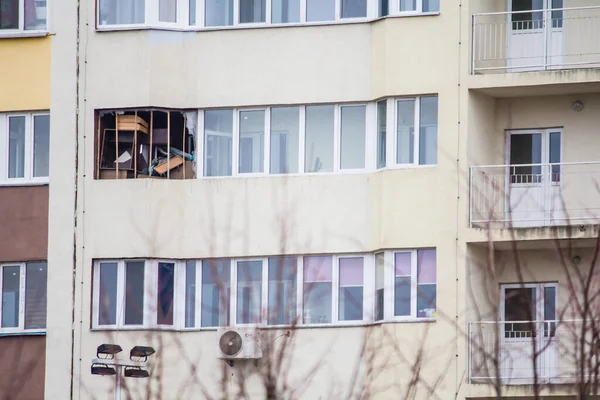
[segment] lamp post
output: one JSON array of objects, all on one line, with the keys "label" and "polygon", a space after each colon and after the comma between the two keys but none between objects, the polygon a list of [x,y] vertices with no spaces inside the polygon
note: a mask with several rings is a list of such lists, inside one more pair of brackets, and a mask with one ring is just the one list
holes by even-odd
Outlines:
[{"label": "lamp post", "polygon": [[115,400],[120,400],[121,375],[133,378],[147,378],[150,376],[148,371],[144,369],[147,365],[147,358],[156,352],[153,347],[147,346],[134,346],[130,351],[130,355],[129,360],[114,357],[123,350],[120,345],[114,344],[103,344],[97,347],[97,357],[92,360],[91,371],[92,375],[109,376],[115,376],[116,381],[115,394]]}]

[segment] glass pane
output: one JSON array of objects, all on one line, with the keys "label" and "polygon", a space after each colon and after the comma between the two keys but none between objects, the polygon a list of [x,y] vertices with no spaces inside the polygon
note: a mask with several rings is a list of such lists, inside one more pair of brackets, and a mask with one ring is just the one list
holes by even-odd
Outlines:
[{"label": "glass pane", "polygon": [[341,108],[341,169],[361,169],[365,167],[365,152],[366,106],[346,106]]},{"label": "glass pane", "polygon": [[125,264],[126,271],[125,272],[125,325],[142,325],[144,321],[144,275],[145,265],[144,261],[132,261]]},{"label": "glass pane", "polygon": [[99,269],[99,312],[98,325],[114,325],[118,322],[116,321],[117,309],[117,287],[118,267],[117,263],[99,263]]},{"label": "glass pane", "polygon": [[417,252],[417,281],[419,284],[424,283],[429,283],[436,284],[436,249],[419,249]]},{"label": "glass pane", "polygon": [[16,0],[0,0],[0,29],[19,29],[20,12],[19,7],[20,2]]},{"label": "glass pane", "polygon": [[295,321],[296,315],[296,291],[297,259],[294,257],[281,257],[279,258],[269,258],[268,285],[268,325],[274,325],[291,324]]},{"label": "glass pane", "polygon": [[386,167],[386,144],[387,122],[387,101],[384,100],[377,103],[377,127],[378,131],[377,136],[377,168],[382,168]]},{"label": "glass pane", "polygon": [[379,17],[383,17],[388,15],[389,13],[389,0],[378,0],[378,13]]},{"label": "glass pane", "polygon": [[395,276],[411,276],[411,259],[412,257],[410,252],[400,252],[395,254]]},{"label": "glass pane", "polygon": [[331,21],[335,20],[335,0],[306,0],[306,17],[308,22],[323,21]]},{"label": "glass pane", "polygon": [[[535,303],[536,295],[536,288],[507,288],[504,292],[505,296],[504,305],[504,321],[536,321],[536,307]],[[532,337],[534,327],[531,323],[524,322],[520,323],[505,323],[505,337],[510,338],[519,338]]]},{"label": "glass pane", "polygon": [[195,327],[196,297],[196,261],[192,260],[190,261],[186,261],[186,271],[185,298],[185,327]]},{"label": "glass pane", "polygon": [[300,0],[272,0],[272,23],[291,23],[300,21]]},{"label": "glass pane", "polygon": [[266,12],[266,0],[239,0],[240,23],[250,23],[265,22]]},{"label": "glass pane", "polygon": [[177,0],[158,0],[159,4],[159,21],[162,22],[177,23]]},{"label": "glass pane", "polygon": [[416,6],[417,0],[400,0],[400,11],[416,11]]},{"label": "glass pane", "polygon": [[556,324],[556,287],[544,287],[544,337],[555,336]]},{"label": "glass pane", "polygon": [[157,324],[162,325],[173,325],[173,318],[174,312],[173,308],[174,302],[174,283],[175,267],[174,263],[170,263],[158,262],[158,276],[157,299]]},{"label": "glass pane", "polygon": [[423,12],[439,12],[439,8],[440,0],[422,0],[423,2],[423,6],[422,8]]},{"label": "glass pane", "polygon": [[329,256],[312,256],[308,257],[304,257],[303,263],[304,277],[304,288],[303,286],[304,299],[303,322],[307,324],[316,323],[330,323],[332,310],[332,258]]},{"label": "glass pane", "polygon": [[49,144],[50,122],[50,115],[40,115],[38,116],[34,116],[34,154],[33,177],[45,177],[49,176]]},{"label": "glass pane", "polygon": [[510,168],[512,183],[537,183],[541,182],[542,176],[541,166],[537,165],[529,165],[532,164],[541,164],[542,160],[542,135],[538,133],[534,134],[511,134],[509,138],[510,142],[510,165],[529,164],[528,165]]},{"label": "glass pane", "polygon": [[413,163],[414,149],[414,134],[415,104],[415,100],[403,100],[397,102],[397,129],[396,164],[409,164]]},{"label": "glass pane", "polygon": [[[47,8],[47,0],[28,0],[24,2],[25,26],[25,30],[46,30]],[[0,8],[4,7],[5,0],[0,0]],[[0,16],[0,20],[2,19]]]},{"label": "glass pane", "polygon": [[422,285],[420,283],[417,287],[417,318],[431,318],[435,317],[436,303],[436,284],[426,284]]},{"label": "glass pane", "polygon": [[[513,30],[532,29],[543,29],[543,12],[539,11],[537,12],[525,12],[510,14],[513,22]],[[541,10],[545,8],[544,4],[546,0],[512,0],[511,7],[511,12]]]},{"label": "glass pane", "polygon": [[355,18],[366,17],[367,9],[367,0],[341,0],[341,11],[342,13],[341,18]]},{"label": "glass pane", "polygon": [[400,277],[396,276],[395,279],[394,304],[394,316],[410,316],[411,312],[411,280],[410,276],[406,277]]},{"label": "glass pane", "polygon": [[227,326],[230,322],[230,267],[231,263],[230,260],[211,260],[202,262],[202,294],[201,317],[201,323],[202,327]]},{"label": "glass pane", "polygon": [[25,158],[25,116],[20,116],[18,117],[9,117],[9,173],[8,178],[24,178]]},{"label": "glass pane", "polygon": [[239,172],[243,173],[264,172],[264,134],[265,120],[264,111],[243,111],[239,113],[240,134],[239,141]]},{"label": "glass pane", "polygon": [[228,26],[233,24],[233,0],[205,0],[205,24],[207,27],[212,26]]},{"label": "glass pane", "polygon": [[100,25],[143,24],[145,19],[145,0],[100,0],[99,5],[99,21]]},{"label": "glass pane", "polygon": [[46,324],[47,287],[47,262],[29,262],[26,267],[26,282],[25,305],[25,329],[46,329]]},{"label": "glass pane", "polygon": [[232,176],[232,151],[233,129],[233,110],[228,109],[226,110],[209,110],[204,112],[205,157],[205,176]]},{"label": "glass pane", "polygon": [[419,147],[419,165],[433,165],[437,164],[437,146],[438,124],[438,96],[433,97],[422,97],[420,100],[420,124]]},{"label": "glass pane", "polygon": [[549,135],[549,163],[554,164],[551,166],[552,174],[552,182],[560,182],[560,174],[561,166],[559,165],[561,162],[561,136],[560,132],[551,132]]},{"label": "glass pane", "polygon": [[192,25],[196,25],[196,0],[189,0],[189,25],[194,26]]},{"label": "glass pane", "polygon": [[273,174],[294,173],[298,173],[299,135],[299,107],[278,107],[271,109],[270,156],[270,172]]},{"label": "glass pane", "polygon": [[237,261],[237,307],[236,322],[242,324],[257,323],[261,323],[262,279],[262,271],[263,265],[262,261]]},{"label": "glass pane", "polygon": [[562,8],[564,7],[563,2],[563,0],[552,0],[552,9],[557,9],[559,10],[552,11],[551,14],[552,23],[551,26],[553,28],[562,28],[563,26],[563,12]]},{"label": "glass pane", "polygon": [[383,320],[384,316],[384,287],[385,283],[384,274],[385,269],[384,266],[384,253],[379,253],[375,255],[376,266],[375,264],[375,288],[376,292],[375,297],[375,321]]},{"label": "glass pane", "polygon": [[306,106],[305,168],[305,172],[333,172],[334,142],[334,105],[326,105],[324,106]]},{"label": "glass pane", "polygon": [[19,324],[20,283],[20,266],[6,266],[2,268],[2,316],[1,327],[6,328],[16,328]]},{"label": "glass pane", "polygon": [[353,257],[351,258],[343,258],[339,259],[339,320],[363,320],[363,257]]}]

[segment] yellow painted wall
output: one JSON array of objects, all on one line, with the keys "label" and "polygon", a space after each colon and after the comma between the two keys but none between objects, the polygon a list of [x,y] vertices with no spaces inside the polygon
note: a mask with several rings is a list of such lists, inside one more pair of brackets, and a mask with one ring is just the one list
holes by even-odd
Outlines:
[{"label": "yellow painted wall", "polygon": [[51,74],[50,65],[51,37],[38,38],[4,39],[0,41],[0,94],[0,112],[26,110],[50,109],[50,78]]}]

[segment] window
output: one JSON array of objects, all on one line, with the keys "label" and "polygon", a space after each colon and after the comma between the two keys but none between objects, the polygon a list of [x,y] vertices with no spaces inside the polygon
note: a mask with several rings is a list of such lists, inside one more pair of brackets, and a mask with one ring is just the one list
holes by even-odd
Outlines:
[{"label": "window", "polygon": [[44,332],[46,328],[47,278],[47,262],[40,262],[16,263],[0,264],[0,289],[1,293],[0,314],[0,333],[7,333],[25,331]]},{"label": "window", "polygon": [[439,12],[439,0],[399,0],[400,12],[426,13]]},{"label": "window", "polygon": [[395,151],[395,160],[397,165],[437,165],[438,100],[437,96],[424,97],[403,99],[395,99],[396,124]]},{"label": "window", "polygon": [[387,150],[387,101],[381,101],[377,103],[377,169],[385,168],[387,164],[386,152]]},{"label": "window", "polygon": [[[384,251],[372,254],[282,256],[242,259],[218,259],[195,261],[139,260],[97,261],[94,268],[93,329],[156,329],[191,330],[233,325],[285,326],[298,324],[315,326],[359,324],[380,321],[434,319],[436,312],[436,249]],[[6,265],[3,295],[18,299],[20,281],[11,278],[11,265]],[[27,297],[32,299],[30,287],[39,287],[45,276],[28,271]],[[36,309],[26,305],[26,325],[36,321]],[[13,307],[12,314],[3,314],[3,327],[15,324]]]},{"label": "window", "polygon": [[47,31],[47,0],[2,0],[0,3],[0,33],[10,31]]},{"label": "window", "polygon": [[310,173],[337,172],[341,170],[365,170],[367,166],[366,146],[368,131],[368,110],[375,104],[365,105],[324,105],[264,108],[259,110],[251,109],[204,110],[203,114],[204,124],[204,176],[233,176],[245,174],[282,174],[303,172]]},{"label": "window", "polygon": [[0,114],[0,160],[4,160],[0,165],[0,184],[42,184],[48,182],[49,170],[49,148],[50,118],[48,114]]},{"label": "window", "polygon": [[[349,20],[366,22],[389,15],[410,15],[439,12],[439,0],[98,0],[97,25],[100,29],[129,28],[133,29],[143,26],[158,28],[176,28],[186,30],[210,29],[228,27],[277,25],[292,24],[316,24],[341,22]],[[26,4],[26,29],[45,29],[45,0],[20,0]],[[17,25],[24,23],[9,8],[9,12],[5,12],[4,29],[22,29]],[[34,15],[27,12],[27,4],[36,4],[38,19],[32,19],[27,15]],[[19,0],[4,0],[9,2],[18,3]]]}]

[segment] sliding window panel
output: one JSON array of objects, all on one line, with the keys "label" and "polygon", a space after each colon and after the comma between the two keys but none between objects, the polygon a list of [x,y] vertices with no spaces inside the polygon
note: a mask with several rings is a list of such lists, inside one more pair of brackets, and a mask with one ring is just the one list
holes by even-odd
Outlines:
[{"label": "sliding window panel", "polygon": [[412,293],[412,277],[411,273],[412,263],[412,254],[409,252],[400,252],[394,254],[394,316],[410,316],[412,303],[411,301]]},{"label": "sliding window panel", "polygon": [[303,258],[303,303],[304,307],[303,312],[303,322],[306,324],[323,324],[332,322],[332,256],[308,256]]},{"label": "sliding window panel", "polygon": [[400,12],[416,11],[417,9],[417,1],[421,1],[419,0],[399,0],[400,2]]},{"label": "sliding window panel", "polygon": [[240,128],[239,141],[239,173],[260,173],[264,171],[264,150],[265,120],[265,110],[258,110],[256,111],[241,111],[239,114],[239,124]]},{"label": "sliding window panel", "polygon": [[288,325],[294,323],[296,318],[297,266],[297,259],[294,257],[279,257],[275,258],[269,258],[268,263],[268,325]]},{"label": "sliding window panel", "polygon": [[145,0],[99,0],[99,25],[119,25],[142,24],[145,22]]},{"label": "sliding window panel", "polygon": [[104,262],[98,264],[97,268],[99,268],[99,286],[98,284],[99,291],[98,295],[99,300],[98,309],[98,325],[117,325],[117,296],[118,274],[118,266],[117,262]]},{"label": "sliding window panel", "polygon": [[158,269],[157,292],[157,324],[170,326],[174,324],[174,297],[175,275],[175,264],[171,262],[158,262]]},{"label": "sliding window panel", "polygon": [[50,115],[35,115],[33,120],[34,130],[34,137],[33,144],[34,148],[33,157],[34,157],[33,164],[33,177],[49,177],[49,144],[50,122]]},{"label": "sliding window panel", "polygon": [[333,21],[336,19],[335,12],[335,5],[337,0],[306,0],[306,18],[307,22]]},{"label": "sliding window panel", "polygon": [[440,0],[422,0],[423,4],[422,7],[422,11],[425,12],[439,12],[440,8]]},{"label": "sliding window panel", "polygon": [[341,18],[365,18],[367,15],[367,0],[341,0]]},{"label": "sliding window panel", "polygon": [[262,278],[263,260],[255,260],[251,261],[237,261],[237,304],[236,323],[241,324],[256,324],[261,323],[262,291]]},{"label": "sliding window panel", "polygon": [[436,95],[431,97],[424,97],[420,98],[420,113],[419,146],[419,165],[433,165],[437,164],[437,148],[438,126],[438,98]]},{"label": "sliding window panel", "polygon": [[305,172],[332,172],[334,168],[334,123],[335,107],[332,105],[325,105],[321,106],[306,106],[305,141]]},{"label": "sliding window panel", "polygon": [[366,106],[341,106],[341,169],[365,169],[366,122]]},{"label": "sliding window panel", "polygon": [[124,298],[125,300],[124,325],[144,325],[144,311],[145,265],[145,261],[131,261],[129,262],[125,262],[125,291]]},{"label": "sliding window panel", "polygon": [[266,22],[266,0],[239,0],[239,23],[262,23]]},{"label": "sliding window panel", "polygon": [[204,149],[205,165],[205,176],[232,176],[232,155],[233,133],[233,110],[227,109],[225,110],[208,110],[204,112],[204,129],[205,145]]},{"label": "sliding window panel", "polygon": [[412,164],[414,161],[414,154],[415,118],[415,102],[414,98],[409,100],[401,100],[397,101],[397,106],[396,115],[397,121],[396,144],[396,164]]},{"label": "sliding window panel", "polygon": [[377,103],[377,167],[378,169],[386,167],[387,135],[387,100],[384,100]]},{"label": "sliding window panel", "polygon": [[385,301],[385,255],[384,252],[375,254],[375,321],[379,321],[384,319]]},{"label": "sliding window panel", "polygon": [[272,7],[271,16],[271,22],[275,24],[280,23],[296,23],[300,22],[300,0],[271,0]]},{"label": "sliding window panel", "polygon": [[173,23],[177,23],[177,4],[178,0],[158,0],[158,18],[159,22]]},{"label": "sliding window panel", "polygon": [[15,328],[19,327],[20,292],[20,266],[17,265],[13,266],[4,266],[2,269],[2,311],[1,328]]},{"label": "sliding window panel", "polygon": [[233,0],[205,0],[205,26],[209,27],[218,26],[229,26],[233,25]]},{"label": "sliding window panel", "polygon": [[419,249],[417,252],[417,318],[431,318],[435,317],[436,305],[436,249]]},{"label": "sliding window panel", "polygon": [[47,262],[31,262],[26,265],[25,312],[25,329],[46,329],[47,282]]},{"label": "sliding window panel", "polygon": [[339,259],[339,300],[338,319],[341,321],[359,321],[363,319],[363,314],[364,274],[363,276],[364,261],[364,257],[345,257]]},{"label": "sliding window panel", "polygon": [[8,178],[25,178],[26,153],[26,116],[15,116],[13,117],[9,117],[9,137]]},{"label": "sliding window panel", "polygon": [[195,327],[196,323],[196,288],[197,290],[196,281],[197,269],[195,260],[186,260],[185,281],[185,309],[184,326],[187,328]]},{"label": "sliding window panel", "polygon": [[221,259],[219,260],[208,260],[202,261],[201,313],[201,327],[207,327],[226,326],[230,324],[231,268],[231,261],[227,259]]},{"label": "sliding window panel", "polygon": [[298,107],[276,107],[271,109],[270,138],[270,172],[274,174],[298,173],[299,149],[299,115],[300,111]]},{"label": "sliding window panel", "polygon": [[24,11],[25,19],[24,24],[25,30],[46,30],[47,12],[47,4],[49,0],[39,0],[35,1],[24,1]]}]

